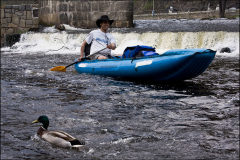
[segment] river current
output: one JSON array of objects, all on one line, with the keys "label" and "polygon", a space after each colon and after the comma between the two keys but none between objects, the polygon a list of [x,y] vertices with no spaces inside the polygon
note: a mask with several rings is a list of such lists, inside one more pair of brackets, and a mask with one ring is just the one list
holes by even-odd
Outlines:
[{"label": "river current", "polygon": [[[22,40],[11,48],[1,48],[1,159],[138,159],[239,159],[239,40],[239,33],[224,31],[220,32],[176,33],[169,33],[170,37],[169,44],[176,37],[185,43],[175,43],[171,45],[162,45],[163,41],[155,42],[154,35],[162,36],[168,33],[141,33],[137,32],[125,33],[117,31],[113,33],[116,37],[119,48],[124,48],[126,39],[121,41],[122,37],[129,37],[128,45],[146,42],[153,42],[158,51],[186,46],[201,47],[205,44],[214,43],[206,47],[218,50],[216,57],[204,73],[195,78],[181,82],[159,83],[135,82],[94,75],[78,74],[73,67],[69,67],[66,72],[52,72],[48,70],[56,66],[71,64],[79,55],[79,46],[68,37],[70,33],[33,33],[22,35]],[[39,138],[36,134],[40,124],[30,124],[41,115],[47,115],[50,121],[49,130],[59,130],[64,131],[77,138],[85,141],[86,145],[79,149],[70,149],[57,147]],[[227,44],[233,53],[220,53],[219,50]],[[198,43],[187,41],[188,37],[198,36],[202,37]],[[78,40],[86,35],[70,35]],[[59,38],[63,42],[54,42],[50,37]],[[213,35],[210,41],[205,35]],[[129,38],[137,35],[138,39]]]}]

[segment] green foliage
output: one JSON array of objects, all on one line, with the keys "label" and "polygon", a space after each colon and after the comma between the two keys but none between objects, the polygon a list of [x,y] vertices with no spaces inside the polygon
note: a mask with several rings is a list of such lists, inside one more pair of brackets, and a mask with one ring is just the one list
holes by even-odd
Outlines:
[{"label": "green foliage", "polygon": [[5,9],[4,8],[6,4],[6,1],[1,1],[1,9]]},{"label": "green foliage", "polygon": [[226,15],[225,17],[229,19],[237,19],[235,18],[240,17],[240,15]]},{"label": "green foliage", "polygon": [[18,30],[17,33],[20,34],[26,33],[27,31]]},{"label": "green foliage", "polygon": [[1,0],[1,6],[6,5],[15,5],[30,4],[38,4],[38,1],[36,0]]},{"label": "green foliage", "polygon": [[147,1],[144,6],[144,9],[147,10],[151,10],[153,7],[153,1],[151,0],[152,1]]}]

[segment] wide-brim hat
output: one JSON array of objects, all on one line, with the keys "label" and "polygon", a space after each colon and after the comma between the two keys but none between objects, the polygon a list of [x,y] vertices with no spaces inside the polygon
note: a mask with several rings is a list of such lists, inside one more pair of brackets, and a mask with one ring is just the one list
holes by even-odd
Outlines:
[{"label": "wide-brim hat", "polygon": [[110,26],[114,21],[115,20],[110,20],[108,16],[106,15],[102,15],[101,18],[96,21],[97,26],[100,28],[101,28],[100,23],[103,21],[110,21]]}]

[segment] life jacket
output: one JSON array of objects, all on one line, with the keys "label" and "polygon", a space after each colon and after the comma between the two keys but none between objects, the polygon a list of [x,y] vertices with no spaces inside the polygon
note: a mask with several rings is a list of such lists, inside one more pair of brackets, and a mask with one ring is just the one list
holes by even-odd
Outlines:
[{"label": "life jacket", "polygon": [[155,52],[155,48],[149,46],[137,45],[138,46],[134,46],[128,47],[126,48],[123,53],[122,58],[135,58],[139,57],[148,56],[158,55],[159,54]]},{"label": "life jacket", "polygon": [[85,56],[86,57],[90,55],[91,44],[93,43],[88,44],[86,45],[84,50]]}]

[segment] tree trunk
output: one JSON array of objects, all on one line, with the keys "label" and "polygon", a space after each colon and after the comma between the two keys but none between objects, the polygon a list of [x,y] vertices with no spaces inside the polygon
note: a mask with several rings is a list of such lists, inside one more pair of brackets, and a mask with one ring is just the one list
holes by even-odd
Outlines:
[{"label": "tree trunk", "polygon": [[218,0],[219,4],[219,16],[220,18],[224,18],[225,16],[226,2],[228,0]]}]

